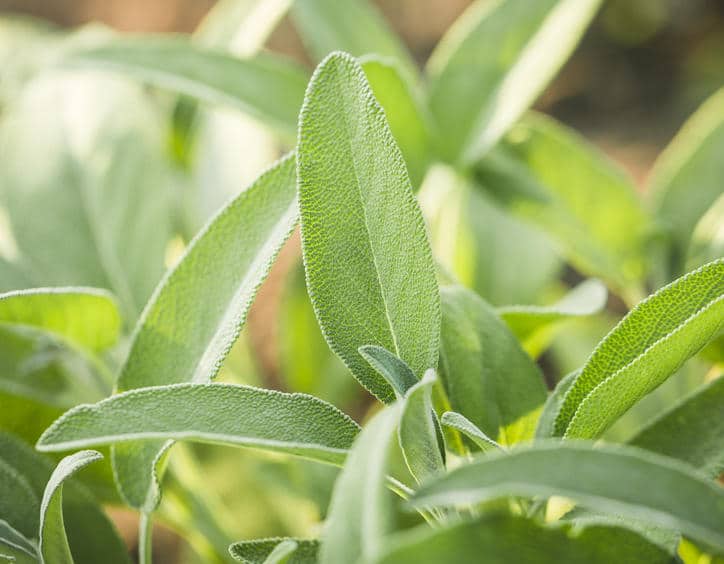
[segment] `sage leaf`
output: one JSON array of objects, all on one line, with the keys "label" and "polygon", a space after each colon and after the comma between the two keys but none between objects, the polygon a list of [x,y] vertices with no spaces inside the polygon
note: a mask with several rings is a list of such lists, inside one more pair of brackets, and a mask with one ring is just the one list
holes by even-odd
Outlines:
[{"label": "sage leaf", "polygon": [[555,422],[566,394],[577,378],[580,373],[580,369],[572,372],[567,375],[559,381],[548,397],[538,420],[535,434],[536,438],[550,438],[555,436]]},{"label": "sage leaf", "polygon": [[724,471],[724,419],[720,416],[724,402],[724,378],[720,377],[702,386],[663,413],[647,425],[628,441],[632,445],[670,457],[682,460],[696,467],[707,475],[716,478]]},{"label": "sage leaf", "polygon": [[39,328],[60,336],[80,347],[84,347],[92,351],[99,351],[114,345],[119,338],[121,325],[118,307],[113,297],[105,291],[91,288],[40,288],[0,294],[0,324],[17,324]]},{"label": "sage leaf", "polygon": [[41,504],[40,521],[39,550],[44,562],[48,564],[73,564],[74,560],[71,553],[63,522],[63,482],[69,477],[87,465],[102,458],[101,454],[95,451],[86,450],[78,452],[62,459],[57,466],[50,478],[45,490]]},{"label": "sage leaf", "polygon": [[471,291],[457,286],[441,288],[443,312],[442,326],[441,375],[452,408],[463,415],[496,442],[506,445],[532,438],[539,412],[546,398],[546,391],[541,372],[491,307]]},{"label": "sage leaf", "polygon": [[561,300],[549,306],[521,305],[504,306],[497,308],[497,313],[519,340],[528,354],[535,358],[539,356],[550,343],[558,328],[566,321],[576,318],[585,317],[600,312],[606,304],[607,294],[606,287],[599,281],[594,279],[585,281],[568,292]]},{"label": "sage leaf", "polygon": [[5,520],[0,519],[0,559],[3,557],[17,564],[33,564],[39,561],[35,545],[27,538],[11,526]]},{"label": "sage leaf", "polygon": [[4,459],[0,458],[0,515],[13,527],[29,538],[36,536],[38,520],[39,501],[37,496],[24,476]]},{"label": "sage leaf", "polygon": [[472,163],[490,149],[507,130],[535,100],[571,53],[600,4],[600,0],[547,0],[531,3],[524,0],[508,0],[494,3],[478,0],[472,4],[445,34],[430,59],[427,68],[431,80],[429,102],[439,130],[439,153],[450,162]]},{"label": "sage leaf", "polygon": [[352,448],[342,471],[336,481],[320,549],[320,564],[336,564],[342,562],[355,562],[373,557],[381,550],[385,536],[395,529],[396,519],[393,495],[387,488],[387,474],[390,463],[389,451],[392,447],[401,414],[401,405],[397,403],[382,409],[363,429]]},{"label": "sage leaf", "polygon": [[379,345],[391,351],[410,366],[418,378],[429,368],[436,366],[439,338],[439,297],[433,261],[421,212],[414,197],[402,156],[392,136],[383,111],[374,98],[360,65],[349,55],[334,52],[319,65],[309,85],[300,117],[298,152],[298,172],[302,243],[309,293],[321,328],[331,347],[342,359],[362,385],[384,402],[393,401],[393,389],[359,356],[358,347],[368,344]]},{"label": "sage leaf", "polygon": [[469,439],[483,452],[496,449],[503,449],[503,447],[489,437],[462,414],[455,412],[444,412],[441,418],[441,423],[458,431]]},{"label": "sage leaf", "polygon": [[436,564],[442,562],[467,562],[474,561],[484,554],[486,563],[497,564],[507,564],[513,562],[544,564],[577,564],[583,562],[594,564],[607,564],[614,561],[656,564],[669,564],[673,561],[668,553],[634,532],[618,527],[600,525],[583,527],[572,526],[568,524],[544,526],[527,519],[510,515],[490,515],[470,521],[455,524],[441,529],[419,528],[397,535],[381,558],[375,560],[375,564]]},{"label": "sage leaf", "polygon": [[[272,167],[222,209],[194,239],[174,269],[162,280],[145,309],[136,327],[128,356],[119,376],[117,386],[119,391],[149,386],[186,382],[207,382],[215,376],[239,333],[256,292],[265,278],[281,246],[289,236],[297,221],[297,207],[294,156],[290,154]],[[132,477],[116,471],[121,494],[135,507],[156,505],[158,498],[151,468],[162,447],[159,443],[155,449],[147,444],[136,453],[132,445],[122,446],[123,453],[115,452],[112,460],[117,470],[121,465],[138,467]]]},{"label": "sage leaf", "polygon": [[360,355],[383,377],[395,392],[397,399],[403,399],[407,393],[414,385],[418,383],[418,380],[411,368],[403,361],[383,347],[372,345],[366,345],[359,348]]},{"label": "sage leaf", "polygon": [[674,139],[658,158],[651,173],[647,192],[650,196],[657,218],[665,232],[665,259],[668,264],[667,280],[675,277],[684,272],[692,235],[698,222],[721,195],[722,189],[720,179],[724,170],[720,157],[724,143],[724,89],[720,89],[702,105],[684,125]]},{"label": "sage leaf", "polygon": [[662,527],[676,529],[695,540],[724,551],[724,490],[718,485],[706,479],[692,468],[679,462],[638,449],[611,445],[595,448],[586,442],[569,442],[541,443],[502,454],[492,453],[421,486],[410,501],[415,507],[448,506],[463,503],[467,504],[510,495],[529,496],[564,496],[595,510],[643,520]]},{"label": "sage leaf", "polygon": [[305,540],[294,538],[271,538],[237,542],[229,547],[230,554],[237,560],[245,564],[268,564],[269,559],[278,548],[286,543],[288,547],[293,543],[294,549],[289,556],[286,564],[316,564],[319,547],[319,542],[315,540]]},{"label": "sage leaf", "polygon": [[112,39],[100,44],[73,49],[64,61],[67,65],[114,70],[148,83],[210,103],[234,106],[292,138],[296,130],[297,115],[302,101],[307,75],[303,68],[281,57],[268,54],[259,54],[252,58],[240,59],[222,51],[200,47],[188,40],[180,37],[148,36],[130,39]]},{"label": "sage leaf", "polygon": [[663,382],[686,361],[718,334],[724,325],[724,259],[720,259],[686,275],[660,290],[639,304],[601,341],[566,394],[555,423],[555,435],[573,438],[595,438],[640,399]]}]

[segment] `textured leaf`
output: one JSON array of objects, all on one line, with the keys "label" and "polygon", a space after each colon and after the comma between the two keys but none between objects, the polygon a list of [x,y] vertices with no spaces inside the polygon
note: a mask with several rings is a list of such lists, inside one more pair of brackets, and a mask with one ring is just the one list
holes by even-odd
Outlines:
[{"label": "textured leaf", "polygon": [[295,0],[291,13],[294,22],[307,48],[318,62],[332,51],[340,50],[345,51],[357,57],[368,54],[375,54],[389,57],[397,61],[412,75],[417,74],[416,66],[410,54],[372,3],[367,0]]},{"label": "textured leaf", "polygon": [[319,547],[318,541],[314,540],[308,540],[281,538],[272,538],[268,539],[263,539],[237,542],[230,546],[229,550],[232,556],[237,560],[247,564],[268,564],[268,559],[279,546],[288,541],[292,541],[296,546],[287,563],[290,564],[316,564]]},{"label": "textured leaf", "polygon": [[30,540],[12,527],[5,521],[0,518],[0,559],[5,558],[19,564],[37,563],[39,561],[36,548]]},{"label": "textured leaf", "polygon": [[524,564],[576,564],[584,562],[591,564],[608,564],[612,562],[663,564],[671,563],[672,559],[664,550],[650,543],[636,533],[618,527],[604,526],[576,527],[568,525],[542,526],[530,520],[508,515],[491,515],[472,521],[459,523],[442,529],[418,528],[398,535],[380,559],[374,561],[378,564],[435,564],[443,562],[477,562],[484,554],[484,562],[492,564],[507,564],[513,562]]},{"label": "textured leaf", "polygon": [[356,441],[336,482],[320,550],[320,564],[337,564],[343,562],[356,562],[360,559],[370,558],[378,553],[387,534],[394,530],[396,518],[392,495],[385,485],[389,463],[389,452],[392,447],[401,413],[401,405],[394,404],[380,411],[365,427]]},{"label": "textured leaf", "polygon": [[10,464],[9,460],[3,458],[8,455],[4,451],[0,460],[0,517],[27,537],[35,537],[37,532],[39,501],[37,496],[24,476]]},{"label": "textured leaf", "polygon": [[554,436],[555,426],[555,422],[566,394],[577,378],[580,373],[580,369],[572,372],[567,375],[559,381],[548,397],[538,420],[535,434],[536,438],[550,438]]},{"label": "textured leaf", "polygon": [[[506,201],[512,212],[550,234],[569,260],[582,272],[608,281],[617,287],[626,289],[640,281],[646,272],[646,243],[652,229],[651,222],[638,198],[632,181],[603,155],[573,131],[539,114],[530,114],[511,130],[500,147],[476,165],[476,179],[482,187]],[[511,187],[533,186],[542,196],[516,194]],[[565,168],[558,165],[565,161]]]},{"label": "textured leaf", "polygon": [[570,54],[598,8],[600,0],[542,0],[532,3],[526,0],[509,0],[493,3],[479,0],[471,5],[440,41],[428,64],[428,71],[431,76],[430,105],[440,131],[439,152],[449,161],[471,163],[492,147],[505,132],[535,100]]},{"label": "textured leaf", "polygon": [[384,378],[394,391],[398,400],[404,398],[408,391],[418,383],[418,380],[411,368],[403,361],[383,347],[372,345],[366,345],[359,348],[359,352],[362,357]]},{"label": "textured leaf", "polygon": [[432,257],[421,212],[417,206],[402,158],[379,105],[375,100],[358,63],[347,55],[339,53],[329,56],[316,70],[308,89],[300,119],[298,162],[302,241],[309,293],[320,325],[331,347],[342,359],[361,383],[383,401],[393,401],[393,389],[359,356],[358,347],[369,344],[378,345],[391,351],[408,364],[418,377],[436,364],[439,338],[439,298]]},{"label": "textured leaf", "polygon": [[69,64],[115,70],[149,83],[211,103],[232,105],[274,127],[282,133],[292,136],[296,129],[297,116],[307,80],[306,72],[299,66],[287,60],[269,54],[259,55],[249,59],[241,59],[217,50],[202,48],[181,37],[148,36],[129,39],[113,39],[102,44],[73,50],[65,60]]},{"label": "textured leaf", "polygon": [[555,424],[555,434],[573,438],[595,438],[640,399],[661,384],[687,360],[717,335],[724,325],[724,259],[708,264],[665,287],[639,304],[600,343],[566,394]]},{"label": "textured leaf", "polygon": [[[238,335],[252,301],[284,241],[288,238],[297,220],[295,169],[293,156],[287,156],[261,176],[220,211],[194,239],[175,268],[163,279],[143,313],[136,328],[129,353],[118,380],[119,391],[148,386],[185,382],[206,382],[215,376]],[[120,490],[132,506],[155,505],[157,498],[151,470],[153,461],[160,453],[162,446],[146,444],[138,453],[132,445],[124,445],[123,452],[115,452],[113,461],[117,471],[120,465],[138,467],[133,477],[117,472]],[[145,480],[139,477],[145,471]]]},{"label": "textured leaf", "polygon": [[456,412],[444,412],[441,418],[441,423],[458,431],[463,434],[475,444],[481,451],[485,452],[489,450],[499,449],[503,449],[499,444],[489,437],[469,420],[462,415]]},{"label": "textured leaf", "polygon": [[496,310],[498,314],[522,344],[527,353],[535,358],[540,355],[549,344],[555,334],[556,330],[564,321],[576,318],[588,316],[597,313],[603,309],[606,303],[607,293],[606,287],[599,281],[594,279],[586,281],[574,288],[559,301],[549,306],[517,305],[500,307]]},{"label": "textured leaf", "polygon": [[724,166],[720,157],[724,148],[724,88],[707,100],[685,124],[657,161],[651,174],[648,191],[652,198],[657,217],[666,232],[668,272],[669,279],[679,276],[684,270],[692,234],[697,224],[707,211],[722,194],[721,178],[724,173]]},{"label": "textured leaf", "polygon": [[135,320],[163,271],[166,246],[170,233],[170,203],[161,122],[141,88],[108,76],[88,73],[48,71],[40,74],[27,85],[19,99],[3,113],[0,148],[4,163],[0,171],[0,197],[6,209],[19,252],[14,262],[26,274],[30,287],[63,286],[88,286],[110,289],[116,297],[128,322]]},{"label": "textured leaf", "polygon": [[[79,406],[67,412],[42,435],[37,445],[39,451],[58,451],[130,441],[154,439],[186,440],[243,446],[285,452],[333,464],[341,464],[359,429],[351,419],[334,407],[312,396],[286,393],[234,384],[177,384],[167,386],[149,387],[114,395],[95,404]],[[137,468],[136,472],[142,475],[149,469]]]},{"label": "textured leaf", "polygon": [[682,460],[700,469],[709,476],[718,477],[724,470],[724,417],[721,416],[724,405],[724,378],[720,377],[701,387],[667,411],[663,413],[634,436],[628,443],[638,447]]},{"label": "textured leaf", "polygon": [[595,448],[585,442],[539,444],[500,455],[492,453],[422,486],[411,500],[418,507],[474,503],[510,495],[527,496],[563,496],[596,510],[642,520],[668,528],[679,529],[683,534],[724,551],[724,489],[700,475],[687,465],[631,447],[611,446]]},{"label": "textured leaf", "polygon": [[44,561],[49,564],[74,564],[64,526],[63,517],[63,482],[72,475],[87,465],[102,458],[101,453],[86,450],[78,452],[61,460],[51,476],[46,487],[41,504],[40,517],[40,528],[39,551]]},{"label": "textured leaf", "polygon": [[493,440],[506,445],[532,438],[538,414],[546,398],[546,391],[540,370],[521,348],[519,343],[491,308],[474,293],[461,287],[445,287],[441,291],[443,309],[442,332],[441,375],[452,407],[471,421]]},{"label": "textured leaf", "polygon": [[36,327],[61,336],[76,345],[97,351],[107,348],[115,344],[120,334],[120,316],[114,299],[104,291],[90,288],[41,288],[0,294],[0,323],[17,324]]}]

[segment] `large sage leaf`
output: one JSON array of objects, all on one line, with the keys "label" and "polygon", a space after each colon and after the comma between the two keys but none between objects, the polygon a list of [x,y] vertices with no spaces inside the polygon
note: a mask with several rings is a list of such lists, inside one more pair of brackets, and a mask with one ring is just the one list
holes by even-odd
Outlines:
[{"label": "large sage leaf", "polygon": [[724,258],[688,274],[662,289],[642,302],[623,319],[600,343],[567,392],[555,423],[555,434],[573,438],[595,438],[640,399],[661,384],[687,360],[717,335],[724,325]]},{"label": "large sage leaf", "polygon": [[631,438],[629,443],[638,447],[682,460],[700,469],[709,476],[716,477],[724,471],[724,419],[721,415],[724,404],[724,378],[720,377],[703,386],[662,414]]},{"label": "large sage leaf", "polygon": [[115,70],[149,83],[211,103],[232,105],[270,125],[291,138],[296,130],[297,115],[302,101],[307,75],[303,68],[292,62],[270,54],[257,55],[253,58],[241,59],[219,51],[200,47],[181,37],[150,36],[131,39],[113,39],[101,44],[73,49],[65,59],[66,64]]},{"label": "large sage leaf", "polygon": [[52,474],[45,489],[40,511],[39,550],[44,562],[55,564],[73,564],[73,559],[64,526],[63,511],[63,482],[72,475],[87,465],[103,457],[97,451],[80,451],[61,460]]},{"label": "large sage leaf", "polygon": [[474,503],[510,495],[527,496],[564,496],[593,509],[649,522],[663,527],[676,529],[698,541],[724,552],[724,488],[706,479],[689,466],[642,450],[612,445],[598,448],[582,442],[542,443],[505,454],[489,454],[421,487],[411,500],[416,507],[445,506]]},{"label": "large sage leaf", "polygon": [[267,564],[269,558],[272,554],[282,543],[290,541],[294,543],[296,547],[287,561],[287,564],[316,564],[319,547],[319,542],[315,540],[309,540],[282,538],[271,538],[237,542],[229,547],[229,551],[235,559],[246,564]]},{"label": "large sage leaf", "polygon": [[363,385],[384,402],[394,399],[392,388],[359,356],[358,347],[369,344],[378,345],[390,350],[410,366],[419,379],[426,369],[436,366],[439,336],[439,297],[433,262],[422,215],[414,197],[402,156],[393,138],[382,109],[376,101],[359,64],[347,54],[337,53],[328,57],[316,70],[309,86],[300,118],[298,164],[302,241],[309,293],[320,325],[330,345]]},{"label": "large sage leaf", "polygon": [[[166,386],[149,387],[114,395],[95,404],[79,406],[67,412],[47,429],[37,443],[37,450],[49,452],[151,439],[184,440],[242,446],[289,453],[327,463],[341,465],[359,429],[351,419],[333,406],[307,394],[292,394],[233,384],[178,384]],[[142,477],[150,469],[141,466],[133,471]]]},{"label": "large sage leaf", "polygon": [[393,495],[386,485],[389,463],[389,452],[394,444],[395,434],[401,414],[401,404],[393,404],[380,412],[366,425],[356,441],[336,482],[320,550],[320,564],[337,564],[341,562],[355,562],[375,556],[381,549],[385,536],[394,530],[396,518]]},{"label": "large sage leaf", "polygon": [[97,351],[107,348],[116,343],[120,333],[120,317],[115,300],[107,292],[90,288],[41,288],[0,294],[0,324],[17,324],[39,328],[61,336],[76,345]]},{"label": "large sage leaf", "polygon": [[498,443],[509,444],[532,438],[539,412],[546,398],[546,391],[541,372],[490,306],[472,292],[461,287],[444,287],[441,292],[443,310],[442,329],[441,374],[451,406]]},{"label": "large sage leaf", "polygon": [[485,0],[476,0],[444,36],[429,61],[428,70],[431,77],[430,103],[440,134],[438,148],[441,155],[450,162],[472,163],[494,145],[505,132],[535,100],[570,54],[598,8],[601,0],[542,0],[532,3],[526,0],[510,0],[492,3]]},{"label": "large sage leaf", "polygon": [[443,562],[476,562],[484,555],[485,564],[533,563],[538,564],[608,564],[612,562],[635,562],[651,564],[669,564],[673,561],[668,553],[634,532],[619,527],[605,526],[576,527],[566,524],[562,525],[544,526],[523,518],[510,515],[493,515],[439,529],[419,528],[397,535],[382,557],[373,562],[380,564],[437,564]]},{"label": "large sage leaf", "polygon": [[724,166],[720,157],[724,148],[724,88],[720,90],[706,101],[686,123],[658,159],[651,174],[648,191],[652,199],[657,218],[665,232],[665,257],[668,280],[682,274],[685,267],[692,234],[697,224],[707,211],[722,194],[721,178],[724,173]]}]

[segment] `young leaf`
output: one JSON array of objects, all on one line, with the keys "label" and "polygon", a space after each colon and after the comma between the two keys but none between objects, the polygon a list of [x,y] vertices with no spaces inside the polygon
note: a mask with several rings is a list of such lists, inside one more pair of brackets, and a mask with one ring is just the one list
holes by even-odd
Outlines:
[{"label": "young leaf", "polygon": [[361,345],[374,344],[390,350],[409,365],[417,377],[436,365],[439,337],[439,297],[432,256],[421,212],[414,197],[401,154],[392,136],[383,111],[374,98],[359,64],[347,54],[334,53],[319,65],[311,80],[300,117],[298,163],[302,242],[309,293],[320,325],[331,347],[342,359],[359,381],[382,401],[391,402],[395,395],[388,383],[367,364],[357,351]]},{"label": "young leaf", "polygon": [[[238,335],[252,301],[284,241],[288,238],[297,220],[297,207],[294,156],[287,156],[271,168],[221,210],[194,239],[177,265],[160,283],[137,325],[129,353],[118,380],[119,391],[148,386],[185,382],[207,382],[214,377]],[[158,444],[155,449],[148,445],[136,453],[131,445],[123,446],[123,453],[115,452],[113,460],[117,470],[120,465],[138,467],[132,479],[117,471],[120,489],[132,506],[154,506],[157,500],[156,495],[138,495],[155,490],[151,468],[163,445]],[[146,477],[142,481],[138,474],[144,472]]]},{"label": "young leaf", "polygon": [[393,496],[386,486],[390,450],[394,443],[395,432],[401,415],[401,405],[395,403],[379,412],[365,427],[358,437],[336,482],[324,532],[320,553],[320,564],[337,564],[343,562],[355,562],[373,557],[381,548],[385,536],[393,530],[396,519]]},{"label": "young leaf", "polygon": [[626,316],[600,343],[566,394],[555,423],[555,435],[573,438],[595,438],[640,399],[661,384],[686,361],[718,334],[724,325],[724,259],[720,259],[682,277],[643,301]]},{"label": "young leaf", "polygon": [[464,416],[456,412],[444,412],[441,418],[441,423],[458,431],[464,435],[469,439],[483,452],[496,449],[500,449],[504,450],[504,448],[488,436]]},{"label": "young leaf", "polygon": [[461,287],[443,287],[441,293],[443,310],[442,331],[441,374],[452,408],[462,414],[494,440],[506,445],[532,438],[539,411],[546,399],[546,389],[539,369],[523,350],[516,339],[488,305],[474,293]]},{"label": "young leaf", "polygon": [[674,139],[657,160],[651,174],[647,193],[651,194],[658,221],[662,223],[666,233],[668,271],[669,279],[679,275],[684,270],[691,237],[698,222],[722,193],[720,179],[724,173],[724,168],[720,156],[724,148],[724,88],[720,90],[707,100],[685,124]]},{"label": "young leaf", "polygon": [[576,527],[568,524],[549,526],[543,526],[531,520],[511,515],[489,515],[475,520],[459,523],[440,529],[422,527],[396,535],[381,558],[374,560],[375,564],[437,564],[443,562],[478,562],[483,554],[486,564],[507,564],[513,562],[543,564],[608,564],[612,562],[635,562],[651,564],[671,564],[671,555],[634,532],[619,527],[603,526]]},{"label": "young leaf", "polygon": [[686,465],[639,449],[611,445],[594,448],[589,444],[580,442],[555,442],[516,449],[508,454],[491,453],[444,476],[421,486],[411,501],[417,507],[469,504],[510,495],[525,496],[564,496],[593,509],[650,522],[664,527],[677,529],[687,536],[724,551],[724,489],[705,478]]},{"label": "young leaf", "polygon": [[100,351],[115,344],[120,334],[120,316],[117,305],[112,296],[105,291],[91,288],[38,288],[0,294],[0,323],[17,324],[36,327],[61,336],[76,345],[95,351]]},{"label": "young leaf", "polygon": [[570,373],[560,380],[550,394],[549,394],[537,423],[535,438],[550,438],[554,436],[555,422],[561,408],[565,395],[580,374],[580,369]]},{"label": "young leaf", "polygon": [[634,446],[682,460],[698,468],[708,475],[717,478],[724,470],[724,419],[721,415],[724,404],[724,378],[720,377],[701,387],[657,418],[631,438],[628,442]]},{"label": "young leaf", "polygon": [[592,315],[602,310],[606,304],[607,294],[606,287],[599,281],[594,279],[585,281],[573,289],[560,300],[549,306],[519,305],[506,306],[497,308],[497,313],[508,326],[522,344],[527,353],[533,357],[538,357],[549,344],[555,334],[556,329],[566,320]]},{"label": "young leaf", "polygon": [[101,454],[95,451],[85,450],[66,457],[61,460],[51,476],[45,489],[41,505],[40,518],[39,550],[44,562],[55,564],[73,564],[74,560],[72,556],[65,530],[63,516],[63,482],[69,477],[87,465],[102,458]]},{"label": "young leaf", "polygon": [[[5,459],[0,458],[0,515],[14,528],[18,530],[27,537],[35,537],[37,532],[39,501],[37,496],[24,476]],[[1,456],[7,456],[4,451]]]},{"label": "young leaf", "polygon": [[532,3],[526,0],[509,0],[494,3],[479,0],[471,5],[440,41],[428,64],[428,70],[431,77],[430,105],[440,131],[439,152],[446,160],[470,164],[491,148],[506,131],[535,100],[570,54],[599,6],[601,0],[542,0]]},{"label": "young leaf", "polygon": [[394,391],[397,399],[403,399],[409,390],[419,382],[411,368],[403,361],[383,347],[372,345],[366,345],[359,348],[358,351],[363,358],[384,378]]},{"label": "young leaf", "polygon": [[258,55],[253,58],[241,59],[219,51],[202,48],[181,37],[146,36],[129,39],[113,39],[101,44],[71,50],[65,61],[68,65],[115,70],[149,83],[211,103],[232,105],[291,137],[296,130],[297,115],[303,98],[307,75],[303,68],[287,60],[268,54]]},{"label": "young leaf", "polygon": [[245,541],[235,543],[229,547],[230,554],[237,560],[245,564],[267,564],[270,557],[278,547],[290,541],[295,544],[295,548],[286,564],[316,564],[319,547],[319,542],[315,540],[307,540],[283,538],[271,538],[269,539],[264,539]]}]

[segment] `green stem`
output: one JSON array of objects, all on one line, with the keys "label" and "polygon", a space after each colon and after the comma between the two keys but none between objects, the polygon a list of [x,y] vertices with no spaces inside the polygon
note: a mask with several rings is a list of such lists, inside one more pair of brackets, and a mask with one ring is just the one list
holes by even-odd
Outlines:
[{"label": "green stem", "polygon": [[152,564],[152,533],[153,521],[151,513],[142,512],[140,517],[139,526],[138,552],[139,560],[139,564]]}]

